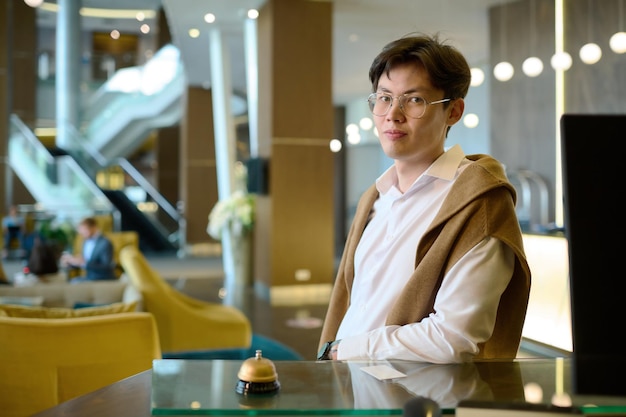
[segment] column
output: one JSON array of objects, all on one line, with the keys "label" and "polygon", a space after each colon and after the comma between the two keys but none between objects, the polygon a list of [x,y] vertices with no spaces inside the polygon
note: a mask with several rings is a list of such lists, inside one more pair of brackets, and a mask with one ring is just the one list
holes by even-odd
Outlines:
[{"label": "column", "polygon": [[80,102],[80,93],[79,88],[81,59],[80,54],[81,26],[79,9],[80,11],[81,0],[59,0],[59,8],[57,18],[56,56],[56,119],[57,133],[56,142],[57,146],[63,149],[71,149],[70,128],[79,126]]},{"label": "column", "polygon": [[217,182],[215,148],[213,124],[212,96],[211,91],[202,88],[190,86],[184,99],[185,109],[180,132],[180,199],[184,204],[183,211],[186,221],[186,238],[188,245],[205,243],[211,240],[206,231],[210,211],[217,200]]},{"label": "column", "polygon": [[259,111],[259,156],[269,158],[269,195],[259,197],[255,239],[255,277],[257,284],[271,290],[295,284],[330,284],[334,278],[334,217],[333,212],[334,156],[328,147],[334,131],[332,92],[332,3],[306,0],[269,0],[261,10],[258,21]]},{"label": "column", "polygon": [[31,204],[35,201],[16,175],[12,172],[8,158],[9,120],[11,114],[16,114],[28,127],[34,127],[36,119],[36,62],[37,34],[35,9],[28,6],[22,1],[2,1],[0,5],[0,211],[4,212],[5,208],[11,204]]}]

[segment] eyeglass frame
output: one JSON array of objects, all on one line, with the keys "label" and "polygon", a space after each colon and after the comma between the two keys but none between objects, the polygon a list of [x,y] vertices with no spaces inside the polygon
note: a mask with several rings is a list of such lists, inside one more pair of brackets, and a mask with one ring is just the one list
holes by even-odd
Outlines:
[{"label": "eyeglass frame", "polygon": [[[407,93],[400,95],[396,96],[386,93],[372,93],[367,97],[368,106],[373,116],[382,117],[388,114],[393,105],[393,100],[397,98],[399,105],[400,109],[404,115],[413,119],[421,119],[425,115],[427,107],[434,104],[439,104],[452,101],[452,98],[446,98],[430,102],[422,96]],[[402,98],[408,99],[410,97],[418,97],[423,100],[427,104],[424,108],[424,112],[418,117],[416,117],[406,114],[401,99]],[[384,113],[380,114],[374,114],[373,109],[376,103],[372,104],[371,99],[375,98],[379,95],[386,96],[392,98],[387,109]]]}]

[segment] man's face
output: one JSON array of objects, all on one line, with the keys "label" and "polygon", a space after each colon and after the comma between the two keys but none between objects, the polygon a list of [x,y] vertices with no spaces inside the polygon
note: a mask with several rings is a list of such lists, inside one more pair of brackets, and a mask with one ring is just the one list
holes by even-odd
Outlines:
[{"label": "man's face", "polygon": [[93,228],[86,224],[80,224],[78,227],[78,233],[84,238],[89,238],[93,235],[95,231]]},{"label": "man's face", "polygon": [[[453,100],[449,103],[427,105],[425,112],[422,117],[418,119],[409,117],[404,114],[400,107],[398,99],[394,98],[390,109],[384,116],[374,116],[374,120],[378,133],[381,146],[386,155],[395,160],[396,164],[429,164],[443,153],[447,127],[459,120],[463,109],[462,100]],[[378,83],[377,93],[384,93],[396,97],[406,94],[419,96],[430,102],[444,99],[443,91],[436,89],[432,86],[427,72],[422,66],[415,64],[407,64],[393,68],[388,75],[383,73]]]}]

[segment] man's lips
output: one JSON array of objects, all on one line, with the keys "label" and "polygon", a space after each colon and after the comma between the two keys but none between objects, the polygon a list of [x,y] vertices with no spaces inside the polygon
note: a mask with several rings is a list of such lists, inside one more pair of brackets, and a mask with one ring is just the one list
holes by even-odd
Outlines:
[{"label": "man's lips", "polygon": [[389,129],[384,131],[384,135],[388,138],[394,140],[394,139],[398,139],[404,137],[406,134],[406,132],[400,130],[394,129]]}]

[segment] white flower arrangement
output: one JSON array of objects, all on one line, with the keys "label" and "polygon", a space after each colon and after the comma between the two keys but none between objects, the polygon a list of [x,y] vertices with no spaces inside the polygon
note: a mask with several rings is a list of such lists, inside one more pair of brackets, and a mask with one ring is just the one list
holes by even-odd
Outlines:
[{"label": "white flower arrangement", "polygon": [[209,214],[209,221],[207,229],[207,233],[212,237],[218,240],[221,240],[224,229],[227,228],[236,236],[242,236],[251,231],[254,227],[255,215],[255,199],[254,195],[237,189],[229,198],[218,201]]},{"label": "white flower arrangement", "polygon": [[247,188],[247,169],[245,165],[238,161],[234,167],[235,190],[231,193],[230,197],[218,201],[211,211],[208,218],[207,233],[215,239],[220,240],[222,239],[223,232],[227,227],[235,237],[243,236],[253,230],[255,219],[255,195],[248,193]]}]

